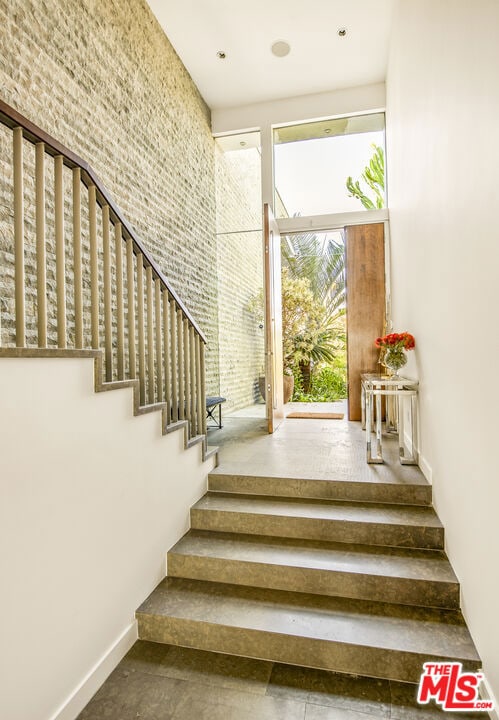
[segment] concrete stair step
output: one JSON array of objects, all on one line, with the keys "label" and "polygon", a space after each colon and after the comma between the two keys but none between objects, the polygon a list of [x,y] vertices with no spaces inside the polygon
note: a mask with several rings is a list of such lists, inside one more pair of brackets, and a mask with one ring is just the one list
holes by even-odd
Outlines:
[{"label": "concrete stair step", "polygon": [[337,542],[386,546],[443,549],[444,530],[432,507],[287,498],[209,492],[191,508],[191,527],[195,529]]},{"label": "concrete stair step", "polygon": [[136,612],[140,639],[353,674],[372,676],[407,682],[418,682],[424,661],[460,661],[467,669],[476,671],[481,663],[460,611],[430,609],[314,595],[173,578],[166,578]]},{"label": "concrete stair step", "polygon": [[290,591],[298,590],[308,593],[432,607],[459,608],[459,583],[444,553],[440,551],[392,548],[280,538],[191,530],[168,552],[168,576]]},{"label": "concrete stair step", "polygon": [[397,482],[374,482],[321,479],[310,479],[286,477],[276,477],[268,475],[245,475],[227,472],[220,468],[209,473],[208,484],[209,490],[229,493],[254,494],[264,496],[273,496],[369,502],[423,505],[432,505],[432,488],[420,473],[420,482],[402,483],[397,476]]}]

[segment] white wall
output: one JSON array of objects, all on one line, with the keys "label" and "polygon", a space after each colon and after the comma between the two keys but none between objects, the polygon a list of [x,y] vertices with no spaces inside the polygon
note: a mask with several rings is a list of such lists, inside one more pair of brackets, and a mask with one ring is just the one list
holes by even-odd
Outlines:
[{"label": "white wall", "polygon": [[499,113],[499,3],[495,0],[419,0],[415,2],[400,0],[393,29],[387,84],[388,171],[392,248],[393,315],[395,329],[414,332],[418,344],[408,369],[420,377],[421,449],[425,468],[433,474],[435,504],[446,529],[448,553],[462,585],[463,609],[496,697],[499,693],[499,568],[499,464],[497,430],[499,386],[496,381],[499,353],[499,239],[497,231],[499,147],[497,132]]},{"label": "white wall", "polygon": [[[182,431],[162,437],[160,412],[133,418],[131,389],[94,394],[92,359],[0,359],[0,364],[0,454],[1,458],[0,499],[1,594],[0,614],[3,627],[0,648],[0,717],[12,720],[42,720],[74,717],[135,638],[134,611],[165,574],[165,551],[188,529],[188,508],[203,494],[213,461],[202,464],[200,444],[184,452]],[[62,711],[58,713],[81,683],[85,685]]]}]

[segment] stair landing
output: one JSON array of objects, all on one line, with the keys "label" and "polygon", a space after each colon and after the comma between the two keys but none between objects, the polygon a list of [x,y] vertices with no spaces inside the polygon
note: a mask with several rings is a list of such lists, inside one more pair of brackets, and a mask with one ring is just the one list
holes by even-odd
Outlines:
[{"label": "stair landing", "polygon": [[[209,430],[209,442],[220,447],[220,467],[215,471],[215,475],[235,475],[294,479],[298,481],[307,479],[328,480],[350,483],[365,483],[389,486],[398,485],[427,486],[427,481],[417,466],[402,466],[398,459],[398,446],[395,436],[384,438],[383,451],[386,462],[381,465],[367,465],[366,460],[366,448],[365,433],[358,422],[348,422],[346,410],[341,404],[327,403],[328,409],[344,412],[344,420],[304,419],[285,419],[274,434],[267,434],[263,405],[257,405],[250,409],[225,416],[223,430]],[[310,404],[298,403],[289,403],[286,407],[289,411],[307,409]]]}]

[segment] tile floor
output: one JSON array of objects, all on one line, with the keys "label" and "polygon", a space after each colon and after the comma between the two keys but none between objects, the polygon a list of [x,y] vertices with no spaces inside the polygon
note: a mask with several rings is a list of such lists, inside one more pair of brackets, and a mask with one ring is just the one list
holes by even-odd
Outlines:
[{"label": "tile floor", "polygon": [[286,405],[287,412],[298,410],[317,410],[323,412],[345,412],[344,420],[304,419],[285,419],[273,435],[266,433],[265,406],[260,404],[223,416],[223,429],[209,429],[208,439],[209,445],[218,445],[220,467],[224,472],[298,478],[391,483],[402,484],[406,483],[427,484],[419,468],[412,466],[402,466],[398,460],[398,445],[396,436],[383,436],[383,454],[386,461],[384,465],[367,465],[366,460],[366,448],[365,433],[361,428],[360,422],[349,422],[347,418],[346,401],[335,403],[290,403]]},{"label": "tile floor", "polygon": [[79,716],[78,720],[354,720],[423,720],[484,718],[485,713],[446,713],[439,710],[433,703],[422,709],[415,701],[416,685],[350,676],[256,660],[138,641]]}]

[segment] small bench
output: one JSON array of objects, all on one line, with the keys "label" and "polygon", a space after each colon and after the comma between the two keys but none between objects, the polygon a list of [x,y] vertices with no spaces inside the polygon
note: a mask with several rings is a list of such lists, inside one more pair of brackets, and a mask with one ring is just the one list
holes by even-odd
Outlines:
[{"label": "small bench", "polygon": [[[208,425],[208,427],[216,427],[221,430],[222,426],[222,404],[226,402],[226,398],[222,397],[206,397],[206,403],[207,421],[210,417],[214,421],[215,425]],[[218,421],[214,414],[218,406]]]}]

